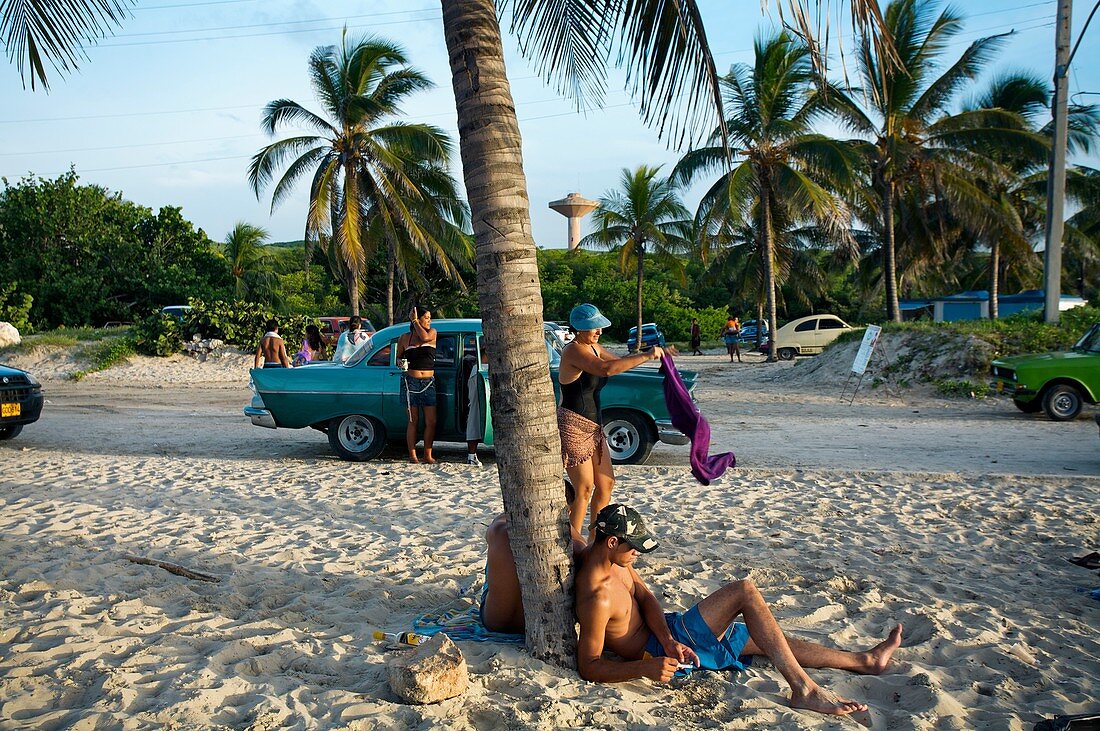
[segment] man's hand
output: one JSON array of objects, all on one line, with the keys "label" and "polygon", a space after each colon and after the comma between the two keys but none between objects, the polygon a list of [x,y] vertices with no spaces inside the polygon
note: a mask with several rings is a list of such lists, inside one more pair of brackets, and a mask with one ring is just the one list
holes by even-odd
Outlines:
[{"label": "man's hand", "polygon": [[655,681],[665,683],[669,682],[678,669],[679,661],[674,657],[653,657],[643,661],[645,666],[642,672],[643,676]]},{"label": "man's hand", "polygon": [[671,640],[668,644],[661,643],[666,655],[671,658],[676,659],[678,663],[692,664],[699,668],[700,662],[697,655],[690,647],[675,640]]}]

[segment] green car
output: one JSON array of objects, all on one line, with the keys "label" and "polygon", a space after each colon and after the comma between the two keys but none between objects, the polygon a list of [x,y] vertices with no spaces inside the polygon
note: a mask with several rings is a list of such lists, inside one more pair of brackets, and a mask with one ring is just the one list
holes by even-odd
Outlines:
[{"label": "green car", "polygon": [[1034,413],[1043,409],[1051,419],[1058,421],[1072,420],[1079,414],[1085,401],[1093,405],[1100,400],[1100,322],[1093,325],[1068,352],[1016,356],[997,359],[992,364],[993,386],[1000,392],[1006,392],[1012,396],[1014,404],[1023,412]]},{"label": "green car", "polygon": [[[332,450],[342,459],[360,461],[375,458],[390,440],[403,443],[407,418],[406,406],[399,397],[401,371],[396,365],[394,351],[398,337],[409,330],[406,323],[385,328],[374,334],[369,345],[343,364],[325,361],[290,369],[251,369],[251,386],[255,395],[244,411],[254,425],[270,428],[313,428],[327,433]],[[663,395],[663,378],[654,367],[643,366],[612,377],[601,393],[604,428],[614,463],[643,464],[657,441],[677,445],[687,444],[688,438],[672,426]],[[472,368],[478,365],[482,383],[488,382],[487,368],[481,364],[482,326],[480,319],[433,320],[438,334],[435,365],[437,396],[437,442],[465,442],[468,401],[467,385]],[[557,372],[562,342],[553,329],[544,329],[556,397],[560,399]],[[486,418],[483,443],[493,445],[493,430],[483,386],[477,390]],[[686,388],[693,393],[697,373],[681,371]]]}]

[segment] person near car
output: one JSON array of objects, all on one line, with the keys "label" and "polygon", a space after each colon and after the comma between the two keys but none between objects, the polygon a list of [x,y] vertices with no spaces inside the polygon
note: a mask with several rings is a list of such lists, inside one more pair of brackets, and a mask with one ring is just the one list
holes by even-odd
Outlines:
[{"label": "person near car", "polygon": [[293,365],[297,367],[323,358],[324,345],[319,328],[315,325],[307,325],[306,330],[306,334],[300,349],[295,355],[293,359]]},{"label": "person near car", "polygon": [[265,324],[266,332],[261,338],[255,354],[254,368],[290,368],[291,364],[282,337],[278,334],[279,326],[278,321],[272,317]]},{"label": "person near car", "polygon": [[722,334],[723,339],[726,345],[731,364],[736,354],[737,362],[742,362],[739,344],[741,329],[739,318],[735,317],[730,317],[723,329]]},{"label": "person near car", "polygon": [[702,354],[700,350],[701,340],[701,329],[696,317],[692,319],[690,334],[690,342],[692,350],[692,354],[697,356]]},{"label": "person near car", "polygon": [[422,410],[424,414],[424,462],[431,464],[435,462],[432,451],[436,426],[437,406],[434,366],[437,337],[437,331],[431,327],[431,309],[413,307],[410,316],[410,330],[399,337],[397,348],[400,359],[404,361],[400,397],[407,407],[406,441],[410,462],[417,463],[421,462],[417,452],[419,416]]},{"label": "person near car", "polygon": [[349,318],[347,330],[340,334],[333,356],[335,362],[345,363],[361,349],[369,346],[371,338],[369,333],[362,328],[362,320],[360,316],[354,315]]},{"label": "person near car", "polygon": [[[484,439],[485,414],[488,408],[490,394],[488,380],[482,379],[475,355],[467,382],[468,410],[466,429],[467,451],[466,463],[479,468],[483,466],[477,455],[477,446]],[[487,365],[488,361],[486,351],[481,348],[480,365]],[[484,383],[484,410],[479,396]],[[473,350],[477,350],[476,339],[471,335]]]},{"label": "person near car", "polygon": [[610,376],[625,372],[648,361],[660,359],[664,352],[663,348],[657,347],[620,358],[612,354],[598,343],[602,330],[612,324],[594,305],[585,303],[574,307],[570,314],[570,325],[576,336],[563,348],[559,369],[561,401],[557,414],[564,465],[577,494],[570,506],[570,524],[580,533],[590,504],[593,518],[610,500],[615,480],[610,456],[602,426],[600,408],[600,392]]}]

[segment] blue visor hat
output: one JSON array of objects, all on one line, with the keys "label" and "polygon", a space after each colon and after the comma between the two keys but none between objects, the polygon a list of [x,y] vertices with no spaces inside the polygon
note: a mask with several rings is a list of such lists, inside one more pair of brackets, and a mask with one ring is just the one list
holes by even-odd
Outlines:
[{"label": "blue visor hat", "polygon": [[577,306],[573,308],[570,314],[569,321],[572,328],[579,331],[591,330],[609,327],[611,325],[611,321],[601,314],[597,307],[592,304],[586,303]]}]

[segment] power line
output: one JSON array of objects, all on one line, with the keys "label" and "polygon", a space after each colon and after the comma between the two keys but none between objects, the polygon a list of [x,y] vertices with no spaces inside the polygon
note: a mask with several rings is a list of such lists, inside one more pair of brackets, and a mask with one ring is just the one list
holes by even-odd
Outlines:
[{"label": "power line", "polygon": [[30,152],[0,152],[0,156],[21,156],[44,155],[63,153],[101,151],[149,147],[155,147],[180,144],[191,144],[205,142],[221,141],[259,137],[263,133],[253,133],[253,134],[170,141],[145,143],[135,143],[119,145],[83,148],[75,148],[52,150],[45,150]]},{"label": "power line", "polygon": [[187,34],[188,33],[199,33],[256,28],[262,28],[325,22],[330,23],[337,20],[344,21],[398,15],[410,15],[414,13],[429,12],[437,13],[431,17],[410,19],[414,21],[441,19],[437,8],[429,7],[423,9],[345,16],[341,18],[328,17],[297,20],[201,28],[116,34],[112,38],[132,38],[149,36]]}]

